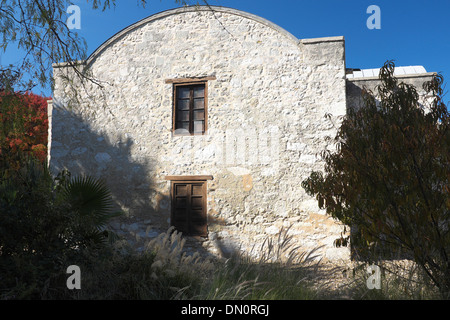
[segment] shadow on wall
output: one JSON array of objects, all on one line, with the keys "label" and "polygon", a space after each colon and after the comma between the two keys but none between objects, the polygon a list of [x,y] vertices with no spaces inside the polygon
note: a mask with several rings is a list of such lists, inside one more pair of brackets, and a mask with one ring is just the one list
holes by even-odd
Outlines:
[{"label": "shadow on wall", "polygon": [[[90,176],[104,180],[109,188],[115,203],[116,209],[124,212],[123,216],[115,219],[110,226],[118,235],[129,241],[132,246],[139,251],[144,249],[148,241],[166,232],[170,226],[170,182],[165,180],[157,182],[152,175],[157,170],[151,150],[146,150],[145,157],[136,157],[135,154],[143,154],[140,146],[124,128],[110,128],[115,124],[109,123],[110,127],[97,128],[95,124],[95,116],[80,114],[73,109],[64,108],[54,102],[50,109],[51,116],[50,171],[55,175],[64,169],[68,169],[72,176],[80,175]],[[215,253],[219,256],[227,257],[238,251],[234,242],[214,236],[209,239],[198,239],[186,236],[186,250],[188,254],[198,252],[202,255],[208,256]],[[210,219],[210,228],[214,229],[217,222]]]},{"label": "shadow on wall", "polygon": [[[73,175],[87,175],[104,180],[111,191],[117,209],[122,210],[125,214],[111,223],[112,229],[119,235],[130,241],[136,249],[143,249],[147,241],[167,231],[170,226],[170,182],[166,180],[156,181],[153,175],[159,171],[156,165],[156,154],[152,154],[153,150],[144,150],[125,127],[117,127],[113,121],[107,122],[103,127],[96,124],[95,110],[92,114],[81,114],[75,110],[62,107],[54,102],[51,117],[50,171],[55,175],[65,168]],[[243,236],[232,236],[226,231],[231,222],[215,218],[208,216],[209,240],[199,240],[187,236],[187,251],[208,255],[212,253],[227,258],[238,255],[245,249],[252,248],[241,248]],[[137,154],[146,156],[136,157]]]},{"label": "shadow on wall", "polygon": [[122,236],[137,243],[156,236],[168,229],[170,213],[169,196],[169,188],[166,181],[160,183],[154,182],[150,172],[153,172],[151,150],[146,158],[134,158],[133,150],[140,147],[134,141],[132,136],[124,131],[124,128],[116,128],[112,134],[109,128],[107,133],[104,128],[96,129],[87,121],[90,117],[80,115],[73,111],[61,107],[57,105],[53,105],[51,120],[50,170],[55,175],[63,169],[69,170],[72,176],[81,175],[87,175],[104,180],[111,191],[117,209],[122,210],[125,214],[111,223],[112,229]]}]

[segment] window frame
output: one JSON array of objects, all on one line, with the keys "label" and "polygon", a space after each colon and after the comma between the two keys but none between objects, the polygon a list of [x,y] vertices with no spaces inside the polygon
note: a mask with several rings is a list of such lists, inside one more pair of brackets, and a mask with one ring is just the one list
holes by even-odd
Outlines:
[{"label": "window frame", "polygon": [[[172,134],[176,136],[188,136],[205,135],[207,134],[208,126],[208,80],[200,80],[184,79],[176,82],[172,80],[173,86],[172,111]],[[194,121],[193,117],[194,109],[193,103],[191,100],[189,103],[189,132],[175,132],[180,129],[176,129],[177,111],[177,101],[178,103],[177,94],[177,88],[188,87],[192,88],[196,86],[204,86],[204,105],[203,109],[204,113],[204,125],[203,132],[194,132]],[[190,129],[192,125],[192,130]],[[193,97],[190,98],[193,99]]]}]

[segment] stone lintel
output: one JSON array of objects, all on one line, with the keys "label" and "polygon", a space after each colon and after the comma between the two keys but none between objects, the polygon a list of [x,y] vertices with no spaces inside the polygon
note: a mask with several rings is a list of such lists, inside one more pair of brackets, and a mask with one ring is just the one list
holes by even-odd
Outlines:
[{"label": "stone lintel", "polygon": [[213,176],[211,175],[200,175],[190,176],[186,176],[182,175],[184,176],[167,176],[166,175],[165,180],[176,181],[198,181],[213,180]]},{"label": "stone lintel", "polygon": [[197,82],[204,81],[212,80],[216,80],[216,77],[214,76],[208,76],[204,77],[200,77],[184,78],[180,78],[166,79],[165,82],[166,84],[179,83]]}]

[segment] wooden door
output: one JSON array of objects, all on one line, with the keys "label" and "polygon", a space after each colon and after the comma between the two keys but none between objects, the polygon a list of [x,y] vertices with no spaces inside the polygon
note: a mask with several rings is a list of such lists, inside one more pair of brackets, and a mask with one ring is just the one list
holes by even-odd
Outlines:
[{"label": "wooden door", "polygon": [[207,219],[206,196],[206,181],[191,181],[175,182],[172,182],[172,207],[171,224],[179,231],[186,235],[207,237]]}]

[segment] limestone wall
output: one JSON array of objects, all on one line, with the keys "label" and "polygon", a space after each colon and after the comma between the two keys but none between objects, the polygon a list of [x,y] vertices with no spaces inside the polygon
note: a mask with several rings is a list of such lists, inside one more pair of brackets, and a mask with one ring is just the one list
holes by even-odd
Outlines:
[{"label": "limestone wall", "polygon": [[[282,229],[288,229],[298,245],[307,250],[323,246],[320,252],[325,259],[348,258],[348,248],[333,248],[333,242],[343,229],[318,209],[315,200],[306,195],[300,184],[312,170],[321,169],[320,152],[325,148],[333,148],[326,136],[333,137],[340,118],[346,111],[346,95],[344,41],[342,37],[298,40],[287,32],[266,20],[237,10],[215,7],[213,12],[201,7],[176,9],[153,16],[129,27],[106,42],[86,61],[85,66],[101,86],[88,82],[82,86],[65,65],[55,65],[54,70],[56,79],[53,105],[52,124],[51,167],[55,172],[65,167],[73,173],[89,174],[105,178],[117,203],[127,216],[113,224],[119,233],[140,240],[166,230],[170,224],[170,182],[164,179],[169,175],[212,175],[214,180],[208,181],[208,209],[209,241],[204,245],[215,251],[215,245],[229,251],[238,248],[248,251],[262,244],[267,237],[276,237]],[[209,77],[208,86],[208,132],[202,136],[177,136],[172,133],[172,85],[166,79]]]}]

